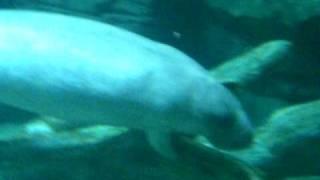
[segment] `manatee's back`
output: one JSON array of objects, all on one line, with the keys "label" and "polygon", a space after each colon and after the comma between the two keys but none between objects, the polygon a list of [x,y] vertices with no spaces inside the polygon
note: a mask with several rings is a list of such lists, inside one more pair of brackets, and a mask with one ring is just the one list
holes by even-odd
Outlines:
[{"label": "manatee's back", "polygon": [[[129,107],[124,106],[125,110],[135,109],[136,104],[154,109],[165,106],[172,101],[179,101],[184,100],[188,89],[194,82],[204,77],[204,71],[201,67],[179,51],[118,28],[89,20],[54,14],[26,11],[0,11],[0,77],[3,77],[0,83],[0,100],[6,103],[40,113],[51,113],[63,116],[73,114],[69,112],[82,110],[83,117],[89,116],[94,112],[98,119],[104,119],[106,109],[111,113],[118,112],[123,115],[123,110],[119,110],[116,105],[129,105]],[[64,106],[60,107],[63,101]]]}]

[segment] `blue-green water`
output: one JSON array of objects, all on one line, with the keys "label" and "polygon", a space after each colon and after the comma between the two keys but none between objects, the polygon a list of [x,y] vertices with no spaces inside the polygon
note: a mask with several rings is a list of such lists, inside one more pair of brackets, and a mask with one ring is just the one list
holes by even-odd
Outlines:
[{"label": "blue-green water", "polygon": [[[165,179],[172,180],[217,179],[221,180],[246,179],[320,179],[320,102],[320,55],[319,51],[320,15],[320,1],[260,0],[116,0],[40,0],[36,1],[22,0],[2,0],[0,4],[0,77],[0,104],[0,179],[24,180],[61,179],[87,180],[96,179],[126,180]],[[66,22],[61,15],[61,21],[53,21],[35,17],[32,25],[20,10],[48,12],[89,19],[125,29],[153,40],[149,43],[129,34],[107,37],[102,35],[106,30],[90,23],[78,25],[76,20],[74,26],[62,25]],[[135,80],[144,86],[151,83],[155,87],[162,87],[157,95],[168,99],[145,96],[145,91],[131,91],[117,95],[120,90],[141,86],[126,85],[123,77],[133,78],[135,70],[130,65],[135,63],[154,68],[141,68],[141,73],[150,72],[147,76],[134,76]],[[113,65],[129,75],[106,73],[118,81],[109,87],[98,83],[105,76],[91,76],[104,68],[98,65],[105,56],[106,52],[112,52],[115,62],[105,69],[112,70]],[[208,71],[206,75],[226,87],[227,91],[205,88],[205,81],[199,81],[198,64]],[[214,121],[204,125],[216,127],[209,134],[201,128],[206,121],[190,121],[195,115],[206,116],[205,112],[212,112]],[[115,91],[112,106],[99,99],[94,90],[107,88],[109,93]],[[66,72],[74,72],[58,75],[63,85],[55,90],[53,74],[60,68],[68,68]],[[74,65],[67,66],[69,58],[76,61],[80,54],[84,61],[89,58],[87,69]],[[198,63],[190,63],[178,51],[164,48],[153,42],[161,42],[177,49],[189,56]],[[117,123],[126,127],[113,127],[111,117],[120,117],[131,123]],[[167,149],[167,142],[157,136],[151,137],[157,140],[155,146],[150,139],[150,134],[166,135],[172,149]],[[253,140],[249,142],[242,133],[250,126],[254,129]],[[75,91],[77,80],[82,81],[81,87],[86,87],[89,91]],[[226,95],[229,90],[243,106],[234,105],[233,99]],[[9,9],[13,11],[12,20],[2,12]],[[191,106],[181,106],[194,101],[198,97],[204,97]],[[109,119],[105,121],[97,117],[110,113]],[[115,43],[122,41],[124,45],[103,43],[110,39]],[[167,77],[161,83],[147,80],[160,78]],[[192,82],[192,88],[185,89],[185,82]],[[137,119],[146,119],[141,129]],[[176,102],[165,107],[161,102]],[[53,59],[65,57],[65,64],[60,61]],[[99,46],[93,42],[105,45],[105,51]],[[184,81],[170,81],[179,77]],[[157,77],[151,72],[162,72]],[[129,54],[131,45],[135,54]],[[167,156],[171,150],[175,157]],[[44,67],[44,72],[34,67]],[[246,123],[245,113],[251,123]],[[172,85],[166,82],[180,82]],[[154,71],[161,66],[162,71]],[[212,92],[215,96],[205,96]],[[81,110],[75,112],[73,106]],[[91,101],[88,97],[98,98]],[[141,112],[140,101],[144,108]],[[22,85],[16,82],[28,82]],[[179,101],[170,101],[178,97]],[[51,36],[44,36],[48,31]]]}]

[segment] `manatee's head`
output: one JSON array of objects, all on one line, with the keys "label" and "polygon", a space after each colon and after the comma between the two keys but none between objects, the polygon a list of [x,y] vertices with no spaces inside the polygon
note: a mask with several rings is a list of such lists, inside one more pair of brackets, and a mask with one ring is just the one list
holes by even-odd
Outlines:
[{"label": "manatee's head", "polygon": [[201,104],[198,112],[202,123],[201,132],[211,142],[216,146],[221,148],[228,149],[232,149],[243,148],[247,146],[252,142],[253,136],[253,129],[251,124],[246,114],[242,108],[239,101],[232,95],[230,91],[221,85],[217,83],[213,83],[206,92],[201,99]]}]

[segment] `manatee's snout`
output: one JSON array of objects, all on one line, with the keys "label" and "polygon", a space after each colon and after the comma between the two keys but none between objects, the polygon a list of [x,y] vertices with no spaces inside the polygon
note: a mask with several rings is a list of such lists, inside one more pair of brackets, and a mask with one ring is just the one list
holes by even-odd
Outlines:
[{"label": "manatee's snout", "polygon": [[244,148],[248,146],[252,143],[253,139],[253,130],[251,130],[247,129],[237,134],[232,138],[231,138],[229,142],[226,142],[220,145],[223,146],[224,148],[231,149],[237,149]]},{"label": "manatee's snout", "polygon": [[237,131],[235,128],[235,132],[231,132],[227,130],[224,132],[220,132],[218,135],[216,134],[210,137],[212,137],[211,139],[209,136],[209,140],[214,143],[215,146],[225,149],[239,149],[244,148],[248,146],[252,143],[253,139],[253,131],[250,129],[243,130]]},{"label": "manatee's snout", "polygon": [[212,120],[214,124],[208,125],[210,132],[208,137],[211,142],[216,146],[220,148],[227,149],[237,149],[244,148],[248,146],[252,143],[253,139],[254,132],[251,124],[246,115],[243,111],[239,111],[232,114],[230,115],[218,120],[217,119],[213,120]]}]

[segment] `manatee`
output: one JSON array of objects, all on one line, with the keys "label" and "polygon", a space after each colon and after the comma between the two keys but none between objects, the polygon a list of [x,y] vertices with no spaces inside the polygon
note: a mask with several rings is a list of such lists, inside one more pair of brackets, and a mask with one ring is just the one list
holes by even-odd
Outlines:
[{"label": "manatee", "polygon": [[[50,125],[54,124],[56,128],[56,125],[64,122],[62,120],[51,117],[47,117],[43,116],[37,117],[35,115],[8,105],[1,104],[0,108],[3,117],[7,117],[7,121],[12,120],[20,119],[20,116],[26,117],[31,120],[28,122],[24,121],[24,124],[17,124],[14,120],[14,124],[3,123],[3,118],[1,121],[1,131],[8,129],[15,129],[9,131],[10,135],[0,139],[8,141],[7,137],[10,139],[23,135],[23,138],[29,142],[31,142],[31,146],[33,146],[34,138],[40,139],[37,136],[47,137],[41,144],[37,143],[36,147],[46,148],[50,147],[55,149],[65,147],[81,146],[87,143],[86,140],[85,135],[78,135],[79,133],[84,132],[89,136],[91,141],[98,143],[102,140],[110,139],[110,133],[117,132],[122,132],[119,135],[126,131],[121,128],[116,127],[112,128],[106,125],[102,126],[95,126],[79,128],[71,131],[67,129],[52,129]],[[259,81],[259,79],[263,74],[266,68],[270,68],[282,59],[282,56],[290,52],[291,42],[280,40],[274,40],[262,44],[239,56],[226,61],[226,62],[211,70],[211,73],[220,81],[229,86],[234,86],[233,91],[247,87],[251,82]],[[191,144],[187,143],[188,145],[182,148],[195,148],[193,147],[189,147]],[[238,72],[233,72],[236,68],[241,70]],[[258,113],[260,119],[262,113]],[[197,148],[199,145],[192,144]],[[86,130],[90,128],[90,132]],[[101,135],[96,136],[97,133]],[[106,131],[112,131],[110,132],[104,132]],[[205,154],[203,151],[201,154]]]},{"label": "manatee", "polygon": [[250,143],[253,131],[250,123],[238,100],[220,83],[216,80],[202,67],[192,59],[178,50],[164,44],[161,44],[138,35],[107,24],[103,24],[92,20],[57,14],[32,11],[4,10],[0,12],[0,102],[25,110],[42,115],[55,117],[64,120],[65,127],[77,127],[104,124],[142,130],[146,133],[147,138],[156,151],[167,157],[175,156],[170,139],[172,133],[191,135],[202,134],[218,147],[227,148],[240,148]]}]

